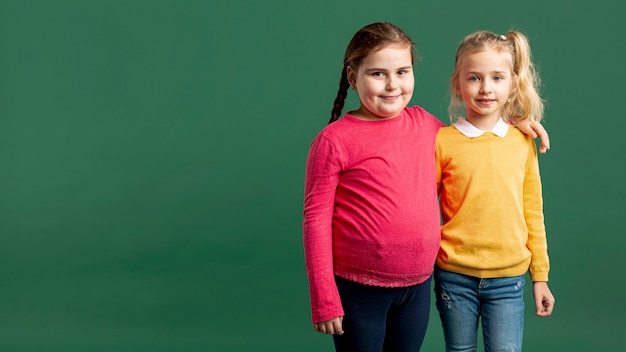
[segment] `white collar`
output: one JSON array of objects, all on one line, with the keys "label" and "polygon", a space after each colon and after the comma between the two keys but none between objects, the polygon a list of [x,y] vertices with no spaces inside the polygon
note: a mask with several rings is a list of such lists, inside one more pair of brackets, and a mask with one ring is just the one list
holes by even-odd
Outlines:
[{"label": "white collar", "polygon": [[484,131],[479,129],[463,118],[459,118],[454,124],[454,127],[467,137],[471,138],[475,138],[480,136],[486,132],[491,132],[496,135],[502,138],[506,136],[508,129],[508,124],[504,122],[501,117],[498,121],[490,131]]}]

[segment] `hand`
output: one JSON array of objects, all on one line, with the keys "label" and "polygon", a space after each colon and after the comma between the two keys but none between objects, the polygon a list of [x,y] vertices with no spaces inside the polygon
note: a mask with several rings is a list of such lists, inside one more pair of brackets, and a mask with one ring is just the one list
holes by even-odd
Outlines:
[{"label": "hand", "polygon": [[342,326],[343,317],[341,316],[324,322],[318,323],[313,323],[313,327],[315,331],[325,334],[338,335],[342,335],[344,332]]},{"label": "hand", "polygon": [[533,293],[535,301],[536,311],[536,315],[543,317],[550,316],[553,310],[555,302],[555,299],[548,287],[547,282],[533,282]]},{"label": "hand", "polygon": [[541,142],[539,152],[543,154],[547,152],[550,148],[550,143],[548,134],[544,127],[540,123],[528,118],[514,125],[517,128],[524,133],[534,138],[540,137]]}]

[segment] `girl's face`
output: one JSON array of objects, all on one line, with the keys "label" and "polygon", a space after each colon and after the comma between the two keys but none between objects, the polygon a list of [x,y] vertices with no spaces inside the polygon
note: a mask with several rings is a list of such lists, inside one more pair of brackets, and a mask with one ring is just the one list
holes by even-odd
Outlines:
[{"label": "girl's face", "polygon": [[513,79],[509,60],[503,55],[489,49],[465,56],[461,61],[458,81],[457,92],[464,100],[467,110],[467,118],[470,122],[477,119],[489,119],[495,121],[499,118],[503,107],[509,99],[512,87]]},{"label": "girl's face", "polygon": [[406,44],[395,44],[371,53],[363,59],[359,68],[355,71],[348,67],[348,79],[352,88],[357,91],[361,104],[360,108],[351,114],[359,118],[369,120],[389,119],[398,116],[403,109],[408,105],[413,93],[414,85],[414,78],[412,68],[412,59],[410,46]]}]

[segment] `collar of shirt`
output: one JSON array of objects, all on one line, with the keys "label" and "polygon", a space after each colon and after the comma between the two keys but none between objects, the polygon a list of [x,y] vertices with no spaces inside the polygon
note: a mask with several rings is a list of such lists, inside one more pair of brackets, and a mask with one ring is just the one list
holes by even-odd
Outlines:
[{"label": "collar of shirt", "polygon": [[508,124],[504,122],[501,117],[498,121],[490,131],[483,131],[479,129],[463,118],[459,118],[454,124],[455,128],[459,131],[464,135],[470,138],[475,138],[480,136],[486,132],[491,132],[496,135],[502,138],[506,136],[508,129]]}]

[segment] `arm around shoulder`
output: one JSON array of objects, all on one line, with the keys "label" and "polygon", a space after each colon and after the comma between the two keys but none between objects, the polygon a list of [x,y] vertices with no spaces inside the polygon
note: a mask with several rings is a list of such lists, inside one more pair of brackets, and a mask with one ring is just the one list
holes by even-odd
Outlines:
[{"label": "arm around shoulder", "polygon": [[535,121],[531,119],[525,119],[518,123],[513,125],[517,128],[524,133],[534,138],[540,138],[541,142],[539,150],[542,154],[547,152],[550,148],[550,143],[548,134],[544,127],[540,123]]}]

